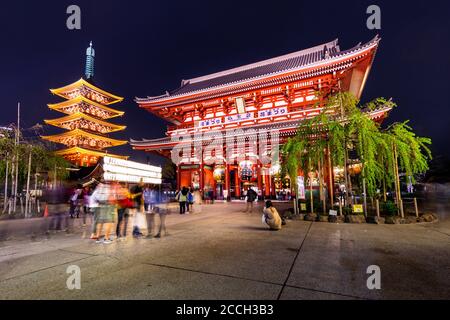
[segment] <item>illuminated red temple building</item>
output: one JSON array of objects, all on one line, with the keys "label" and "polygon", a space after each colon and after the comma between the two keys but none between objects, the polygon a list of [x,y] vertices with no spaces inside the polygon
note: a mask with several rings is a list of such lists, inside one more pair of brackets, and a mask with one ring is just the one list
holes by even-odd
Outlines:
[{"label": "illuminated red temple building", "polygon": [[[279,132],[281,145],[288,138],[295,135],[301,121],[320,113],[329,95],[340,91],[348,91],[360,98],[371,69],[380,39],[376,37],[370,41],[347,50],[341,50],[336,40],[303,50],[266,60],[183,81],[178,89],[159,96],[135,99],[140,107],[170,122],[165,137],[154,139],[130,140],[134,149],[157,153],[170,158],[172,150],[180,143],[191,145],[196,133],[219,131],[226,134],[229,130],[253,128]],[[212,189],[217,199],[241,197],[245,189],[250,185],[257,189],[260,195],[267,197],[274,197],[290,188],[289,179],[280,176],[279,163],[264,165],[253,155],[245,154],[245,160],[239,163],[233,162],[214,164],[205,164],[203,160],[193,162],[188,160],[177,164],[177,179],[178,187],[187,186],[202,190]],[[382,106],[375,110],[366,110],[370,117],[376,121],[382,121],[387,115],[391,108]],[[173,138],[181,135],[191,137],[180,141]],[[205,148],[211,141],[206,137],[201,145]],[[321,97],[316,96],[320,90]]]}]

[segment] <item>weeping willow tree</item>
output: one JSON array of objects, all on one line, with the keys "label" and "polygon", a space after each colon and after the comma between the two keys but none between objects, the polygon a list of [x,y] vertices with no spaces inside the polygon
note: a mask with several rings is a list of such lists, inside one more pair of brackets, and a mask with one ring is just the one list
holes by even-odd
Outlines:
[{"label": "weeping willow tree", "polygon": [[377,155],[380,151],[380,145],[384,145],[383,137],[379,129],[378,124],[371,119],[366,114],[359,110],[354,110],[348,118],[347,131],[348,136],[346,137],[353,143],[361,168],[360,183],[362,186],[362,193],[363,197],[364,213],[367,214],[367,195],[374,195],[377,189],[379,177],[383,175],[383,168],[382,163],[378,162]]},{"label": "weeping willow tree", "polygon": [[[4,181],[6,177],[6,166],[9,165],[9,171],[13,169],[11,165],[14,155],[18,156],[18,184],[22,186],[26,179],[28,170],[28,158],[31,152],[32,161],[31,164],[31,172],[48,172],[50,176],[54,174],[54,168],[63,168],[70,167],[70,163],[63,158],[54,154],[54,153],[41,144],[21,144],[16,146],[6,143],[0,139],[0,181]],[[58,179],[64,179],[68,177],[68,170],[58,170]]]},{"label": "weeping willow tree", "polygon": [[[416,174],[425,172],[428,168],[428,160],[432,158],[428,145],[432,143],[430,139],[416,136],[407,122],[394,124],[385,130],[381,129],[379,124],[372,120],[365,111],[371,111],[383,106],[392,108],[396,106],[394,102],[382,98],[378,98],[364,105],[360,105],[358,99],[348,92],[342,92],[329,97],[328,101],[322,112],[315,117],[301,122],[296,136],[289,139],[283,148],[284,158],[283,169],[291,177],[296,177],[299,170],[308,173],[318,169],[321,191],[324,180],[324,162],[327,152],[333,165],[343,167],[345,180],[346,190],[352,190],[351,179],[348,173],[349,151],[353,151],[357,157],[356,161],[361,165],[361,172],[359,180],[363,190],[365,214],[367,210],[366,195],[373,196],[382,188],[385,195],[388,188],[395,184],[398,195],[400,190],[398,178],[400,170],[413,178]],[[352,204],[347,191],[347,204]],[[296,190],[295,179],[291,179],[294,183]]]},{"label": "weeping willow tree", "polygon": [[[324,187],[325,183],[324,178],[325,174],[324,170],[328,149],[329,151],[328,127],[331,123],[329,117],[325,111],[317,116],[306,120],[300,126],[296,136],[288,140],[284,146],[282,151],[285,156],[283,170],[290,176],[297,194],[298,188],[295,177],[297,177],[299,170],[309,177],[308,181],[311,213],[314,211],[313,186],[313,179],[315,171],[318,173],[319,191],[319,197],[322,202],[322,206],[324,211],[326,210]],[[339,128],[333,128],[337,132]],[[338,143],[334,139],[333,144]]]},{"label": "weeping willow tree", "polygon": [[[401,195],[399,173],[400,171],[410,178],[412,183],[415,183],[415,176],[426,172],[429,168],[429,161],[432,160],[432,154],[429,146],[432,142],[430,138],[417,136],[408,124],[409,120],[401,123],[394,123],[382,132],[385,144],[380,161],[383,161],[384,176],[382,178],[383,183],[389,187],[395,186],[395,191],[397,204],[401,206]],[[386,186],[382,189],[385,193]],[[400,207],[401,213],[403,208]]]},{"label": "weeping willow tree", "polygon": [[25,185],[29,186],[30,176],[36,175],[35,184],[37,184],[37,174],[43,172],[47,173],[49,177],[55,179],[55,171],[59,179],[66,179],[68,176],[68,170],[54,170],[56,168],[65,168],[71,165],[66,160],[56,155],[44,145],[40,143],[26,143],[22,140],[19,144],[15,139],[14,134],[10,131],[4,131],[0,133],[0,182],[3,182],[2,192],[4,193],[4,199],[3,206],[5,211],[8,196],[15,196],[23,190]]}]

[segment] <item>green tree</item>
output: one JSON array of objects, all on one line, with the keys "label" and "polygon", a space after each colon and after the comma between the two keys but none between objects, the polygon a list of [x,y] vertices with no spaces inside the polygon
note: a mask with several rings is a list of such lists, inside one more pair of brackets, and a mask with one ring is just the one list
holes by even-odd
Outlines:
[{"label": "green tree", "polygon": [[[366,111],[371,111],[384,106],[395,107],[395,102],[381,98],[377,98],[364,105],[360,105],[358,99],[348,92],[343,92],[330,96],[322,112],[313,118],[302,121],[299,126],[298,133],[295,137],[289,139],[283,147],[284,160],[282,169],[292,177],[296,177],[300,168],[305,173],[315,170],[319,170],[319,180],[322,188],[324,174],[323,165],[328,150],[332,163],[343,167],[345,176],[347,190],[351,190],[350,178],[347,173],[349,151],[354,151],[361,166],[361,173],[358,177],[365,195],[372,196],[376,194],[377,189],[381,187],[385,190],[395,184],[399,194],[399,185],[398,178],[400,170],[412,177],[417,174],[425,172],[428,168],[428,160],[432,158],[428,146],[431,142],[430,138],[418,137],[407,124],[407,122],[397,123],[384,130],[380,128],[379,124],[371,119]],[[295,179],[292,179],[295,187]]]}]

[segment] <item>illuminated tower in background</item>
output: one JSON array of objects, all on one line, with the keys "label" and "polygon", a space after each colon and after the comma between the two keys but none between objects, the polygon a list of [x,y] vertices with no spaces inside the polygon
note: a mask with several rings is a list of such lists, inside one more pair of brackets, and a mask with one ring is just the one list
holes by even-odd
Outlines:
[{"label": "illuminated tower in background", "polygon": [[106,120],[124,115],[124,112],[109,107],[109,105],[120,102],[124,99],[123,98],[104,91],[93,84],[95,51],[91,42],[86,52],[86,58],[85,77],[69,85],[56,89],[50,89],[52,93],[65,99],[65,101],[55,104],[50,104],[47,106],[51,109],[65,114],[63,117],[51,120],[44,120],[46,124],[69,130],[59,134],[41,137],[46,140],[65,145],[67,148],[57,151],[56,154],[60,155],[77,165],[82,166],[91,166],[97,164],[100,158],[106,155],[119,158],[126,159],[127,157],[107,153],[106,148],[122,145],[127,143],[127,141],[113,139],[108,137],[109,133],[123,130],[127,127],[107,122]]},{"label": "illuminated tower in background", "polygon": [[89,46],[86,51],[86,59],[85,76],[88,80],[94,77],[94,67],[95,51],[93,47],[92,46],[92,41],[91,41]]}]

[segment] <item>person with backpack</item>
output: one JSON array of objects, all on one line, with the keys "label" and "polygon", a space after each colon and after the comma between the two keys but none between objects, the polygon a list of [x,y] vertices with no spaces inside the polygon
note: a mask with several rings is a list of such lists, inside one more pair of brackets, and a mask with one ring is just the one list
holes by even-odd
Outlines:
[{"label": "person with backpack", "polygon": [[179,203],[180,209],[180,214],[185,214],[186,210],[186,208],[187,196],[189,192],[187,188],[186,187],[182,187],[182,188],[178,193],[176,197],[176,199]]},{"label": "person with backpack", "polygon": [[188,189],[187,199],[186,206],[187,212],[188,212],[192,211],[192,207],[194,203],[194,197],[193,193],[191,189]]},{"label": "person with backpack", "polygon": [[70,202],[69,200],[70,206],[70,218],[74,219],[74,215],[76,215],[76,218],[79,218],[80,208],[79,200],[80,200],[82,192],[82,190],[81,186],[77,186],[76,190],[75,188],[74,190],[70,197]]},{"label": "person with backpack", "polygon": [[248,199],[246,200],[247,204],[245,212],[252,213],[253,211],[253,204],[257,197],[257,193],[251,188],[253,187],[249,187],[246,197]]},{"label": "person with backpack", "polygon": [[119,239],[125,239],[127,231],[128,223],[129,218],[128,209],[133,208],[133,203],[131,199],[130,200],[130,195],[128,190],[122,182],[121,184],[117,186],[117,211],[118,221],[116,227],[116,237],[119,241]]},{"label": "person with backpack", "polygon": [[144,184],[142,178],[140,182],[140,183],[132,187],[130,190],[131,197],[134,205],[133,206],[134,219],[133,228],[133,236],[135,237],[139,237],[143,235],[141,231],[139,226],[139,222],[143,219],[143,215],[142,211],[143,207],[143,190]]}]

